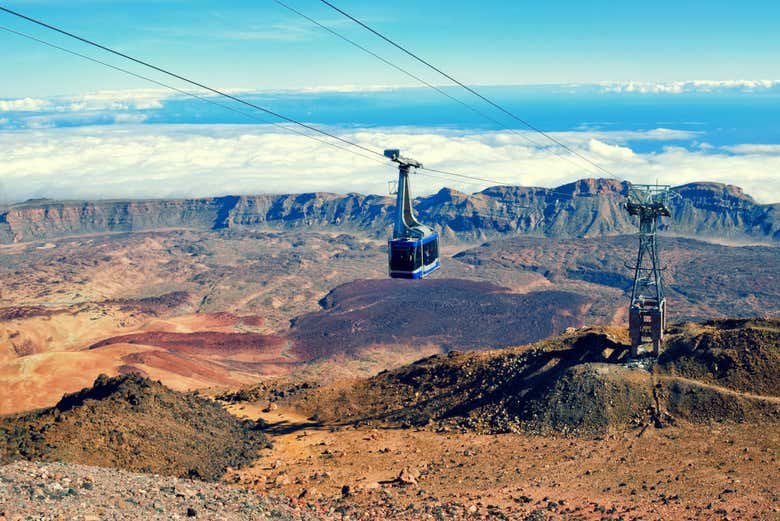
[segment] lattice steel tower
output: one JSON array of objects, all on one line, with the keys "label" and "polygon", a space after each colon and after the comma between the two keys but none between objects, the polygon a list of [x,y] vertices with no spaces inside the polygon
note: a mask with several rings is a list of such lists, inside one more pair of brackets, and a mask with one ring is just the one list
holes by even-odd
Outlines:
[{"label": "lattice steel tower", "polygon": [[631,356],[638,356],[640,346],[647,343],[652,343],[653,356],[659,355],[666,322],[666,305],[661,268],[659,260],[656,233],[661,216],[670,216],[669,205],[670,185],[631,185],[629,189],[629,199],[625,206],[629,214],[639,217],[639,249],[635,266],[631,267],[634,271],[634,279],[629,312],[629,329],[631,341]]}]

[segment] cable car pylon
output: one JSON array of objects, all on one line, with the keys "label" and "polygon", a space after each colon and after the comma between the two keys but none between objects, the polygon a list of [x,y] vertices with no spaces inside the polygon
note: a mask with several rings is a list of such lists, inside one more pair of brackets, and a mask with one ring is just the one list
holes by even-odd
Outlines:
[{"label": "cable car pylon", "polygon": [[651,342],[653,356],[658,357],[666,326],[667,308],[664,292],[663,280],[656,239],[658,226],[661,216],[671,216],[669,208],[670,185],[631,185],[625,208],[630,215],[639,217],[639,247],[635,266],[629,267],[635,272],[629,311],[629,330],[631,341],[631,357],[638,357],[640,345]]},{"label": "cable car pylon", "polygon": [[384,151],[385,156],[398,164],[399,172],[396,200],[396,213],[392,239],[388,241],[388,258],[389,274],[391,278],[420,279],[429,275],[440,268],[438,233],[431,228],[419,222],[414,214],[409,182],[409,175],[412,169],[422,168],[422,164],[415,160],[401,156],[399,149],[389,149]]}]

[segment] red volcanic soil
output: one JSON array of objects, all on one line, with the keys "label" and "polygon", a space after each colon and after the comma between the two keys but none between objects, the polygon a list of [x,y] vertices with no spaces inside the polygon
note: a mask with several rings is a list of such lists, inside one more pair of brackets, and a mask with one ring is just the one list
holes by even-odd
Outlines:
[{"label": "red volcanic soil", "polygon": [[148,377],[148,374],[143,370],[132,365],[122,365],[116,368],[116,370],[118,375],[125,375],[134,374],[138,375],[142,377]]},{"label": "red volcanic soil", "polygon": [[513,293],[505,288],[490,283],[458,279],[430,279],[419,281],[377,279],[356,281],[338,287],[322,300],[323,311],[306,315],[294,321],[290,336],[294,343],[293,352],[305,361],[340,354],[359,354],[360,349],[380,345],[392,345],[412,348],[437,344],[444,351],[495,348],[530,343],[560,332],[568,327],[582,326],[581,315],[592,303],[586,296],[562,291],[541,291],[522,294]]},{"label": "red volcanic soil", "polygon": [[265,324],[265,317],[255,316],[250,315],[248,316],[244,316],[240,317],[240,323],[247,326],[254,327],[259,327]]},{"label": "red volcanic soil", "polygon": [[202,359],[193,359],[182,356],[178,353],[163,351],[150,351],[129,354],[122,357],[126,373],[144,374],[142,372],[129,370],[140,365],[170,372],[180,377],[191,378],[197,378],[215,382],[222,382],[231,380],[227,368]]},{"label": "red volcanic soil", "polygon": [[187,390],[218,385],[240,385],[256,381],[260,377],[289,372],[299,361],[285,351],[289,343],[282,337],[252,333],[228,333],[211,331],[184,333],[156,331],[129,334],[111,337],[93,344],[90,348],[76,351],[38,353],[34,356],[13,358],[0,368],[0,381],[4,390],[0,395],[0,415],[47,406],[53,403],[66,392],[71,392],[99,374],[141,374],[160,381],[177,390]]},{"label": "red volcanic soil", "polygon": [[284,346],[285,340],[279,336],[249,333],[196,332],[192,333],[157,332],[144,332],[118,336],[106,339],[91,345],[89,349],[96,349],[115,344],[136,344],[160,347],[168,350],[197,355],[231,355],[240,353],[273,350],[279,349]]}]

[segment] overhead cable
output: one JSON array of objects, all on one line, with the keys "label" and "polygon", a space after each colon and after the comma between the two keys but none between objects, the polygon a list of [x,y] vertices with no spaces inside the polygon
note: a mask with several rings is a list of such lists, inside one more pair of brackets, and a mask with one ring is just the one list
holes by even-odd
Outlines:
[{"label": "overhead cable", "polygon": [[268,114],[325,136],[335,139],[343,143],[363,150],[371,154],[384,158],[383,154],[356,143],[327,132],[311,125],[299,121],[227,93],[152,64],[148,62],[131,56],[101,44],[42,21],[4,7],[0,6],[0,10],[77,40],[139,64],[198,87]]},{"label": "overhead cable", "polygon": [[386,162],[374,157],[357,152],[343,145],[326,140],[260,117],[255,114],[215,101],[205,96],[193,93],[134,72],[111,64],[87,55],[71,50],[36,37],[1,25],[0,30],[8,32],[69,54],[95,63],[131,76],[213,105],[261,122],[272,125],[283,130],[302,136],[376,162],[386,165]]},{"label": "overhead cable", "polygon": [[575,156],[576,156],[605,173],[613,177],[617,177],[613,173],[581,153],[575,150],[553,136],[528,122],[489,98],[434,65],[378,31],[335,5],[327,0],[319,0],[324,4],[346,17],[424,65],[428,67],[469,92],[480,99],[528,128],[541,135]]},{"label": "overhead cable", "polygon": [[[344,144],[368,152],[371,156],[364,155],[344,146],[292,129],[274,122],[263,121],[288,131],[349,152],[364,158],[376,160],[373,156],[378,156],[382,158],[380,162],[384,164],[384,155],[367,147],[335,135],[308,124],[301,122],[222,91],[185,77],[77,35],[52,25],[1,6],[0,10],[8,13],[87,44],[98,48],[198,87],[207,91],[250,107],[306,129],[336,140]],[[0,29],[104,66],[171,90],[232,111],[254,119],[258,119],[255,115],[215,101],[207,97],[193,93],[94,58],[12,29],[0,26]],[[506,182],[493,179],[422,167],[423,170],[441,175],[483,182],[493,183],[497,185],[506,185]],[[545,189],[551,193],[563,193]]]},{"label": "overhead cable", "polygon": [[[272,0],[277,4],[364,52],[396,70],[464,107],[501,128],[519,136],[534,146],[540,148],[544,147],[523,133],[508,127],[502,122],[483,111],[450,94],[443,89],[385,58],[343,34],[312,18],[301,11],[280,0]],[[564,155],[553,149],[555,155],[579,168],[583,167],[582,163],[577,163],[569,157]],[[593,174],[589,164],[584,168]]]}]

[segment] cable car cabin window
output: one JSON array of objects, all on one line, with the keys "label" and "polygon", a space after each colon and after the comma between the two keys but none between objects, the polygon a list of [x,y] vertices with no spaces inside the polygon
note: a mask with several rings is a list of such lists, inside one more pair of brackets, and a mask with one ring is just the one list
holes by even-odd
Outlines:
[{"label": "cable car cabin window", "polygon": [[402,271],[411,272],[421,267],[422,263],[421,253],[419,246],[397,245],[392,245],[391,250],[390,267],[392,271]]},{"label": "cable car cabin window", "polygon": [[437,260],[438,256],[438,239],[435,239],[423,245],[423,265],[429,265],[433,263]]}]

